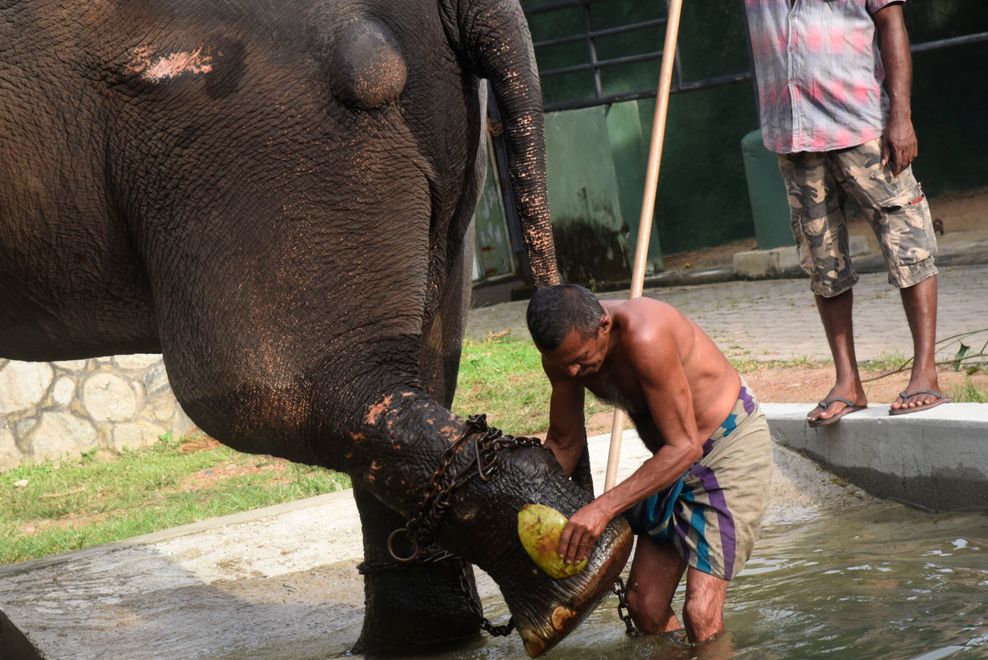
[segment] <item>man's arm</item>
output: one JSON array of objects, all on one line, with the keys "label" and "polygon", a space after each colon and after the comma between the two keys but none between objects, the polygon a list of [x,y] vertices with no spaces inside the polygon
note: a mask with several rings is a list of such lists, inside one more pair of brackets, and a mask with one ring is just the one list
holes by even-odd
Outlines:
[{"label": "man's arm", "polygon": [[872,16],[878,33],[882,61],[886,74],[886,90],[890,99],[890,112],[882,143],[882,165],[890,163],[893,174],[897,175],[909,166],[918,154],[918,143],[911,119],[911,92],[912,66],[908,35],[904,24],[902,4],[897,2],[886,5]]},{"label": "man's arm", "polygon": [[552,386],[549,419],[549,428],[544,445],[551,450],[567,475],[572,475],[586,448],[587,442],[584,418],[584,402],[585,394],[583,386],[543,366]]},{"label": "man's arm", "polygon": [[664,441],[662,448],[628,478],[572,516],[561,536],[558,552],[568,562],[577,562],[586,557],[608,523],[633,504],[671,484],[691,465],[702,456],[702,441],[697,434],[691,393],[672,332],[660,326],[631,341],[628,347],[628,357],[635,369],[642,385],[651,415]]}]

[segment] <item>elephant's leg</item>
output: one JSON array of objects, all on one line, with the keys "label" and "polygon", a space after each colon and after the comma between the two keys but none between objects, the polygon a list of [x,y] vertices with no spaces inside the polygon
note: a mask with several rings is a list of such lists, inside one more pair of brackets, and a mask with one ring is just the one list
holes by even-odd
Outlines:
[{"label": "elephant's leg", "polygon": [[451,407],[455,393],[464,332],[472,294],[471,273],[475,235],[472,222],[463,239],[463,248],[454,260],[439,307],[423,329],[422,351],[420,357],[420,377],[423,387],[428,394],[447,408]]},{"label": "elephant's leg", "polygon": [[360,568],[365,577],[365,613],[361,635],[354,650],[363,653],[387,653],[432,650],[457,643],[477,635],[480,628],[479,603],[474,585],[472,566],[453,556],[436,562],[401,565],[391,558],[386,548],[387,538],[394,530],[404,526],[405,520],[356,483],[354,493],[362,523],[364,543],[364,562]]},{"label": "elephant's leg", "polygon": [[[370,652],[396,650],[419,644],[435,645],[459,640],[479,632],[481,604],[476,595],[472,567],[455,557],[436,563],[413,563],[402,567],[391,558],[386,549],[387,538],[396,529],[404,527],[405,520],[357,485],[354,491],[362,522],[365,558],[363,569],[365,576],[365,619],[357,650]],[[454,264],[439,308],[424,330],[422,355],[420,359],[422,384],[427,394],[447,407],[451,406],[455,390],[465,318],[471,294],[469,262],[472,258],[473,231],[468,231],[464,239],[464,249]]]}]

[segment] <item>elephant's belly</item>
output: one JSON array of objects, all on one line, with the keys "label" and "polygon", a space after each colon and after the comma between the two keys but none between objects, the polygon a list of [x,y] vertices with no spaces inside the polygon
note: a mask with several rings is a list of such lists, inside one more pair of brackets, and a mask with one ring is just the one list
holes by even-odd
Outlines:
[{"label": "elephant's belly", "polygon": [[108,278],[97,276],[95,270],[86,275],[81,267],[71,268],[71,254],[59,258],[59,266],[43,273],[23,267],[13,270],[0,263],[0,358],[36,361],[51,361],[119,354],[160,352],[150,294],[137,273],[126,273],[126,269],[111,269],[112,275]]}]

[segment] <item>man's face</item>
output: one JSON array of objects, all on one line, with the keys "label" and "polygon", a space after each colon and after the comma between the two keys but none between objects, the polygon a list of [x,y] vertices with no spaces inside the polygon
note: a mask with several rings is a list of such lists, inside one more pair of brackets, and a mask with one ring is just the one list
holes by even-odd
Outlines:
[{"label": "man's face", "polygon": [[589,337],[585,337],[577,329],[572,329],[560,345],[556,349],[543,353],[545,360],[551,365],[562,370],[570,377],[581,377],[593,375],[598,372],[607,356],[606,329],[598,328],[597,332]]}]

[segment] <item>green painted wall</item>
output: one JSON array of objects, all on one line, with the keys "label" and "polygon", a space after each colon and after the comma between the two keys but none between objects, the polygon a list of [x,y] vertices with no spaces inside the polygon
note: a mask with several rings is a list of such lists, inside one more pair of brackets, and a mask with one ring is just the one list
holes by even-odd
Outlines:
[{"label": "green painted wall", "polygon": [[476,271],[474,281],[483,281],[505,275],[513,274],[515,267],[512,257],[506,217],[502,200],[502,192],[497,177],[497,169],[493,166],[494,160],[493,151],[488,142],[488,163],[485,184],[477,203],[474,217],[475,223],[475,249]]},{"label": "green painted wall", "polygon": [[594,281],[621,279],[628,276],[630,260],[626,239],[629,228],[621,208],[619,187],[607,131],[604,107],[546,114],[547,174],[554,235],[560,268],[568,281],[590,284]]},{"label": "green painted wall", "polygon": [[[661,255],[717,244],[754,234],[739,143],[743,135],[757,125],[751,84],[746,82],[720,88],[672,95],[649,260],[652,270],[661,269]],[[654,104],[647,100],[612,105],[604,115],[607,135],[611,144],[612,162],[604,164],[599,159],[601,148],[584,156],[577,150],[569,150],[564,161],[553,163],[558,157],[551,146],[547,155],[548,167],[557,171],[549,180],[554,223],[571,223],[574,215],[557,213],[557,207],[574,188],[566,184],[567,172],[584,179],[586,172],[600,172],[605,177],[614,168],[623,222],[628,224],[626,251],[634,253]],[[684,81],[748,70],[740,3],[717,0],[691,0],[684,5],[679,51]],[[602,29],[665,16],[665,3],[657,1],[614,0],[591,4],[593,29]],[[596,45],[599,60],[661,49],[665,32],[659,27],[598,39]],[[660,64],[656,61],[605,69],[602,77],[604,94],[656,88]],[[535,41],[577,33],[586,19],[579,8],[530,19],[530,25]],[[551,102],[587,97],[594,92],[591,73],[582,72],[543,80],[544,99]],[[538,51],[541,70],[587,61],[586,45],[577,43]]]}]

